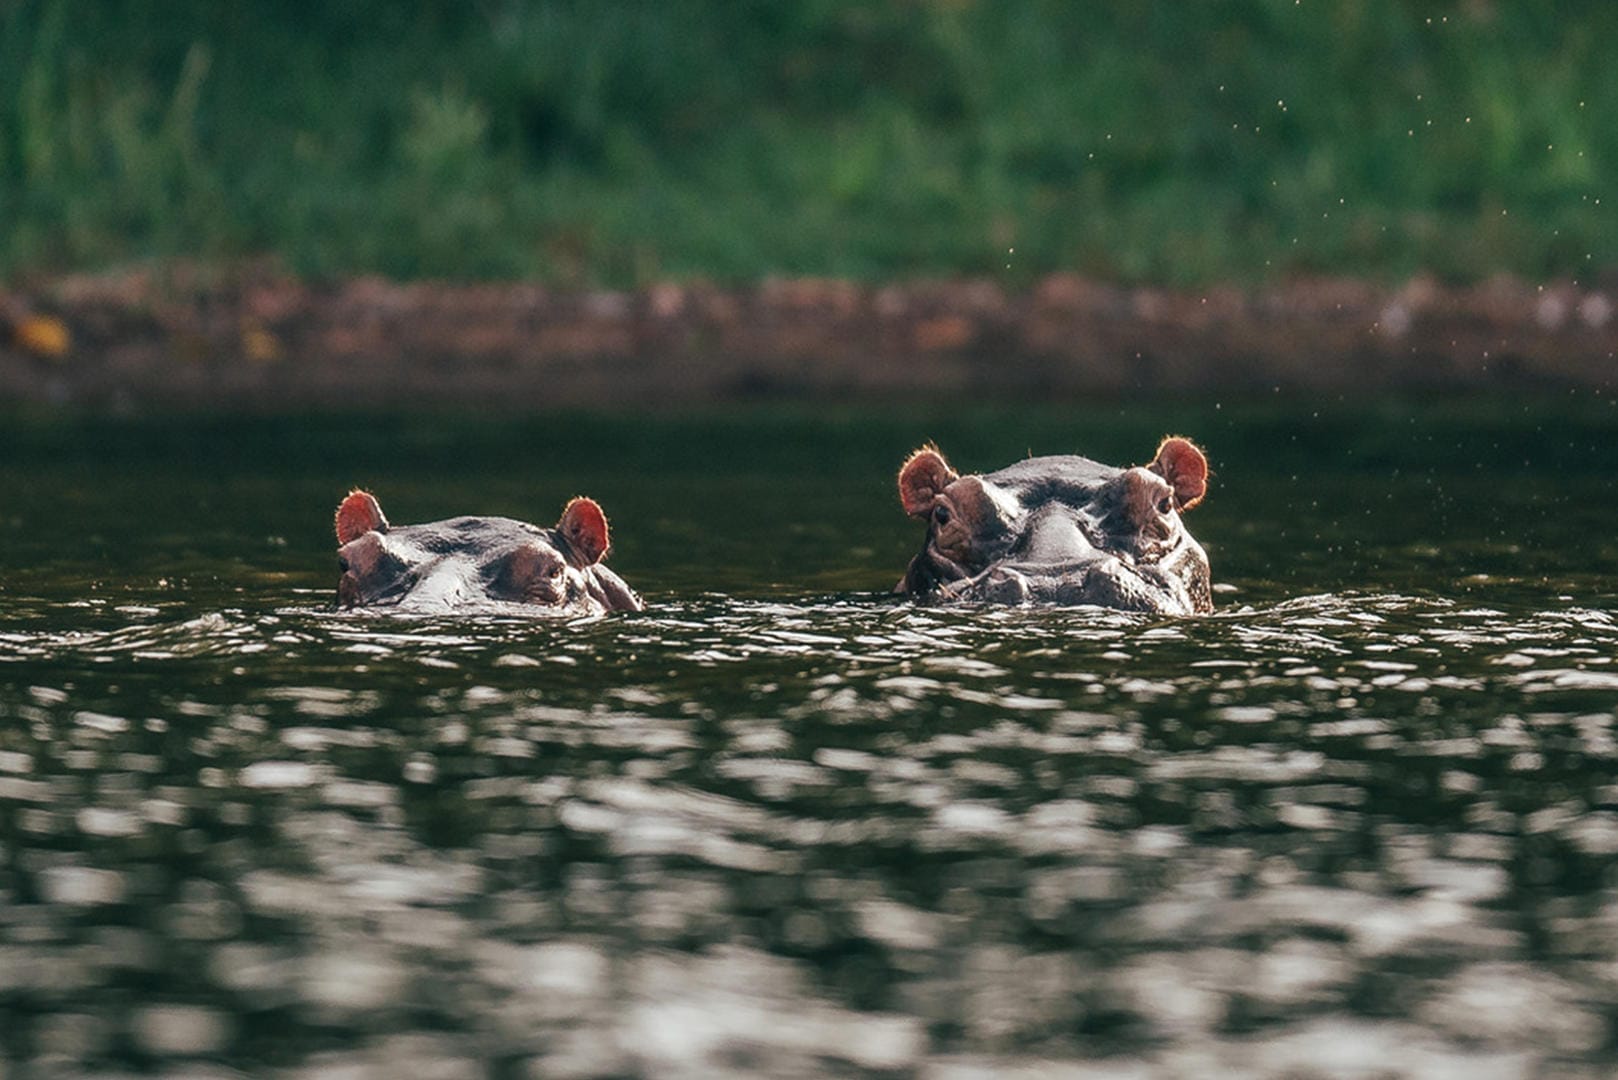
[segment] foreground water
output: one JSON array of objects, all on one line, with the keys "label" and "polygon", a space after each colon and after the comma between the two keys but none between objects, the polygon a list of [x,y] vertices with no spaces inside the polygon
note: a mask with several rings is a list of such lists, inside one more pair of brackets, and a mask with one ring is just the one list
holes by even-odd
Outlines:
[{"label": "foreground water", "polygon": [[[20,419],[0,441],[0,1064],[5,1078],[131,1074],[424,1077],[1001,1076],[1607,1076],[1618,1062],[1618,417],[1598,402],[1527,407],[1112,411],[1088,415],[761,412],[693,418],[560,418],[493,424],[338,419],[88,423]],[[1141,461],[1166,429],[1201,437],[1217,469],[1213,494],[1189,519],[1223,585],[1213,617],[1163,621],[1086,610],[922,609],[886,595],[918,538],[895,504],[892,470],[915,443],[936,437],[961,467],[995,467],[1031,450]],[[351,483],[371,487],[398,522],[476,511],[548,520],[578,491],[600,497],[617,529],[613,565],[649,599],[647,613],[577,623],[336,614],[330,509]]]}]

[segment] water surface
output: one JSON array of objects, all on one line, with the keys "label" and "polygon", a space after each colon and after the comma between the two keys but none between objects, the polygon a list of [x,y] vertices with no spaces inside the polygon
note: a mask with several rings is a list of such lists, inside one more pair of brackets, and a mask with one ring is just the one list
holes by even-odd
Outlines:
[{"label": "water surface", "polygon": [[[695,417],[554,417],[490,422],[346,418],[82,421],[19,416],[0,439],[0,1075],[555,1076],[1606,1076],[1618,1061],[1618,541],[1618,416],[1600,400],[1511,404],[978,411],[757,410]],[[898,510],[892,475],[909,448],[933,437],[960,468],[996,468],[1031,450],[1145,461],[1165,430],[1199,437],[1216,467],[1210,500],[1188,517],[1222,585],[1212,617],[1161,620],[1082,609],[920,608],[887,595],[920,535]],[[600,498],[616,529],[612,564],[650,601],[647,613],[571,622],[337,614],[330,511],[352,484],[365,484],[400,523],[474,511],[552,521],[570,494]]]}]

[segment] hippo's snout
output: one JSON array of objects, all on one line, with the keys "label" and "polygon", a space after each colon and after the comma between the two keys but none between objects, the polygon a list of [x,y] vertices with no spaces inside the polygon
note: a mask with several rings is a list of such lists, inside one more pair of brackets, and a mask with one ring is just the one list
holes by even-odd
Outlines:
[{"label": "hippo's snout", "polygon": [[1023,573],[1008,567],[996,567],[985,573],[980,580],[980,585],[974,591],[978,599],[988,602],[1016,605],[1028,602],[1033,594],[1029,580]]}]

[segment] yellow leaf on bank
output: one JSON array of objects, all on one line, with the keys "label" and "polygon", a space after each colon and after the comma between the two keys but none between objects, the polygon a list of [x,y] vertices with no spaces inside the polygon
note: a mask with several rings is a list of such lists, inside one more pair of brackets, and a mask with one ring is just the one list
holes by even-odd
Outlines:
[{"label": "yellow leaf on bank", "polygon": [[50,359],[59,359],[67,353],[71,346],[71,335],[65,323],[51,316],[31,315],[20,319],[13,327],[13,337],[18,347],[33,354]]},{"label": "yellow leaf on bank", "polygon": [[255,323],[245,321],[241,333],[242,348],[246,358],[255,363],[267,363],[279,359],[282,353],[282,347],[278,338],[269,330]]}]

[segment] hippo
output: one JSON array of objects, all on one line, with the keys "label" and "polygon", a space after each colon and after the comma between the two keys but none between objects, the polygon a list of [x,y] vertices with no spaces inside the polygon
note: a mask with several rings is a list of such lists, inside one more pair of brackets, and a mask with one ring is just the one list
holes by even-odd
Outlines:
[{"label": "hippo", "polygon": [[569,616],[643,610],[643,603],[627,584],[601,562],[609,547],[608,522],[599,504],[582,496],[567,503],[555,528],[547,529],[504,517],[460,517],[414,526],[390,526],[375,496],[355,489],[341,502],[335,517],[340,572],[338,607],[388,605],[407,610],[488,609]]},{"label": "hippo", "polygon": [[959,475],[933,445],[918,449],[904,462],[898,477],[900,502],[909,515],[927,520],[926,540],[895,591],[926,599],[1019,604],[1029,602],[1083,605],[1169,615],[1203,614],[1213,609],[1208,556],[1183,526],[1180,515],[1204,499],[1209,471],[1205,455],[1186,437],[1165,438],[1149,465],[1118,469],[1080,456],[1035,456],[988,475]]}]

